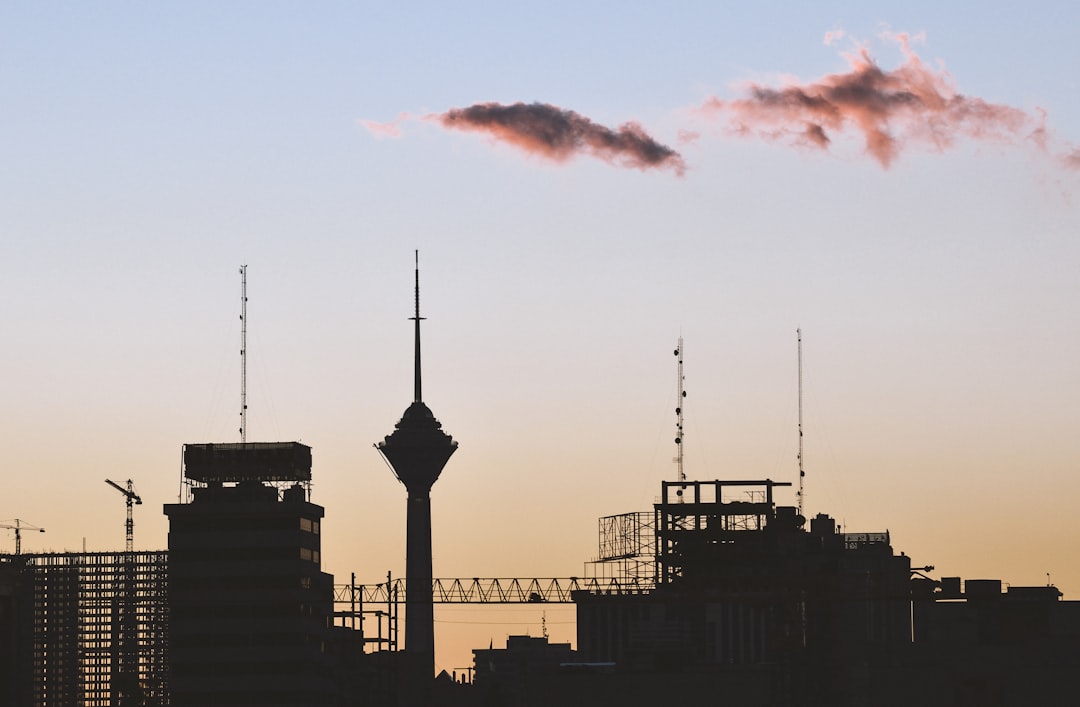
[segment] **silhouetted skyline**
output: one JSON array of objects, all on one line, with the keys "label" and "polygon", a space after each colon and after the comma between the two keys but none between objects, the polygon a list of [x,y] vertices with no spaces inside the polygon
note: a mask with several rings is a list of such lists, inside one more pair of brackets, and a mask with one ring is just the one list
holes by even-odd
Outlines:
[{"label": "silhouetted skyline", "polygon": [[[686,471],[690,478],[764,477],[796,481],[795,328],[804,335],[806,511],[827,510],[846,528],[883,528],[912,560],[963,577],[998,577],[1019,586],[1054,582],[1070,599],[1080,595],[1080,571],[1071,560],[1079,449],[1080,359],[1079,178],[1032,148],[961,138],[943,153],[916,146],[882,171],[859,132],[831,131],[829,152],[731,135],[729,122],[695,113],[711,97],[738,101],[749,83],[778,90],[850,72],[848,39],[825,45],[825,34],[842,29],[888,73],[905,64],[902,50],[882,33],[926,34],[914,50],[937,75],[946,70],[960,93],[1046,119],[1062,142],[1080,141],[1080,95],[1071,85],[1080,50],[1071,33],[1080,16],[1073,4],[962,6],[919,2],[888,9],[832,3],[793,7],[654,6],[418,7],[86,6],[0,8],[3,97],[0,321],[5,331],[1,464],[9,481],[0,515],[48,529],[23,536],[23,550],[117,550],[124,546],[125,503],[102,479],[132,479],[144,504],[134,508],[134,547],[164,549],[168,522],[159,509],[180,494],[180,445],[191,440],[238,442],[239,264],[249,264],[249,440],[298,440],[314,449],[313,501],[327,508],[322,567],[367,582],[406,574],[402,489],[371,445],[387,433],[413,392],[408,273],[417,247],[425,260],[425,401],[463,445],[431,495],[435,576],[574,576],[596,552],[596,517],[651,507],[659,481],[673,478],[674,341],[686,340]],[[403,123],[400,139],[377,139],[360,121],[431,115],[487,102],[558,105],[610,130],[631,121],[685,159],[687,171],[620,169],[587,156],[553,165],[488,137],[419,120]],[[540,629],[540,610],[436,608],[438,668],[465,666],[469,648]],[[546,615],[553,642],[572,641],[572,612],[551,608]]]}]

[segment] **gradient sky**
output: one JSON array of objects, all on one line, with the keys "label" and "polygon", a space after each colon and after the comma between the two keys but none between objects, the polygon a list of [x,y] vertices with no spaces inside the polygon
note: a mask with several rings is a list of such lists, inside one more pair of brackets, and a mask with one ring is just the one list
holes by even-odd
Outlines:
[{"label": "gradient sky", "polygon": [[[391,429],[411,399],[412,249],[421,250],[426,401],[461,446],[433,491],[435,576],[581,576],[596,551],[596,517],[648,508],[674,468],[675,341],[686,338],[686,465],[690,478],[796,478],[796,327],[804,334],[807,511],[831,513],[849,532],[890,530],[894,547],[943,576],[994,577],[1019,586],[1055,582],[1071,600],[1079,597],[1080,460],[1080,172],[1065,169],[1056,157],[1080,141],[1080,5],[985,3],[673,3],[407,3],[2,3],[0,7],[0,316],[3,325],[0,465],[5,483],[0,515],[48,528],[23,539],[26,551],[122,548],[124,499],[102,481],[133,479],[146,504],[136,509],[136,546],[165,548],[167,524],[160,507],[179,497],[183,442],[238,441],[239,264],[249,264],[249,440],[299,440],[314,447],[314,500],[325,506],[324,569],[371,583],[404,572],[405,492],[371,446]],[[905,61],[888,32],[926,33],[913,49],[966,95],[1046,117],[1058,153],[1040,152],[1028,142],[959,139],[947,152],[912,144],[887,170],[866,153],[858,132],[836,135],[829,152],[731,133],[730,125],[694,112],[707,98],[739,99],[748,81],[776,87],[850,70],[844,56],[858,40],[886,71]],[[363,126],[488,102],[550,102],[612,129],[630,120],[682,154],[687,171],[627,169],[585,154],[558,164],[474,132],[450,131],[427,119],[403,120],[398,138],[378,137]],[[440,669],[469,665],[468,649],[541,628],[539,609],[456,607],[436,611]],[[553,606],[546,615],[553,640],[571,640],[573,609]],[[825,34],[840,29],[847,38],[826,46]]]}]

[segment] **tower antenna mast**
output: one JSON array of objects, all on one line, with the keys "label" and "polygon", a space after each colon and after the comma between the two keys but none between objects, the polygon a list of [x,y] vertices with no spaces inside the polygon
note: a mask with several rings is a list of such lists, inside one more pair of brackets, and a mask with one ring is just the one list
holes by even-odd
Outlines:
[{"label": "tower antenna mast", "polygon": [[240,425],[241,443],[246,443],[247,425],[247,386],[246,382],[247,354],[247,280],[246,275],[247,265],[240,265],[241,283],[241,348],[240,352],[241,360],[240,417]]},{"label": "tower antenna mast", "polygon": [[677,418],[677,433],[675,439],[677,454],[674,461],[677,465],[677,477],[679,482],[684,482],[686,478],[684,468],[683,437],[683,410],[686,393],[684,386],[683,359],[683,338],[680,336],[674,353],[677,359],[677,383],[678,389],[677,406],[675,410]]},{"label": "tower antenna mast", "polygon": [[414,252],[415,260],[415,288],[414,293],[415,309],[415,313],[412,319],[415,323],[414,368],[414,402],[422,402],[421,363],[420,323],[424,318],[420,316],[419,279],[418,260],[418,249]]},{"label": "tower antenna mast", "polygon": [[798,391],[798,452],[797,456],[799,476],[799,483],[797,497],[797,507],[799,516],[803,516],[804,496],[804,481],[805,473],[803,463],[804,459],[803,448],[803,380],[801,327],[797,329]]}]

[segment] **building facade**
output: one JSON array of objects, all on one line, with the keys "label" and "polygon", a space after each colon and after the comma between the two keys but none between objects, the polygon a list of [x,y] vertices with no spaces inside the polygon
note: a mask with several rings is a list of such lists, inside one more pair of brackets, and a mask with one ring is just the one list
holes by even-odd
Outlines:
[{"label": "building facade", "polygon": [[297,707],[334,704],[335,689],[327,645],[331,633],[333,592],[332,577],[321,571],[321,523],[325,509],[310,502],[311,448],[292,442],[185,445],[184,458],[188,502],[164,506],[169,522],[170,592],[170,649],[172,704],[181,707],[248,705]]}]

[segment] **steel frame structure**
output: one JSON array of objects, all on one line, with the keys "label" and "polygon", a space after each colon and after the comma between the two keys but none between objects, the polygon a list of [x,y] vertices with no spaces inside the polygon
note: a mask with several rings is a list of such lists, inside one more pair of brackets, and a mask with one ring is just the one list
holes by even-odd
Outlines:
[{"label": "steel frame structure", "polygon": [[26,555],[26,585],[33,607],[32,642],[33,704],[108,707],[122,704],[121,694],[134,703],[164,705],[169,703],[168,665],[167,551],[60,553]]},{"label": "steel frame structure", "polygon": [[680,544],[691,539],[711,544],[731,542],[735,537],[730,534],[763,529],[775,515],[774,488],[791,486],[791,482],[780,482],[765,480],[747,480],[662,482],[662,498],[654,506],[657,541],[657,582],[665,586],[683,576],[683,559]]},{"label": "steel frame structure", "polygon": [[[354,573],[351,577],[351,583],[334,585],[334,605],[333,618],[336,626],[360,632],[365,647],[374,646],[374,651],[397,651],[400,647],[399,617],[400,600],[398,596],[399,588],[403,593],[404,582],[395,584],[389,572],[387,582],[379,585],[356,585]],[[376,625],[374,637],[364,633],[363,620],[369,616],[375,619]],[[385,597],[380,603],[373,600],[376,596]],[[376,587],[382,587],[381,593]]]},{"label": "steel frame structure", "polygon": [[[565,578],[437,578],[432,581],[433,603],[452,604],[504,604],[573,603],[572,594],[582,591],[597,594],[646,594],[655,587],[651,582],[626,583],[611,579],[569,577]],[[340,606],[354,602],[363,606],[374,605],[387,606],[405,600],[405,580],[399,578],[384,583],[360,585],[335,585],[335,604]]]},{"label": "steel frame structure", "polygon": [[587,571],[598,580],[623,586],[654,586],[656,582],[657,539],[655,514],[651,512],[631,512],[598,518],[598,542],[599,554],[596,560],[587,563]]}]

